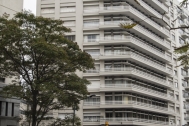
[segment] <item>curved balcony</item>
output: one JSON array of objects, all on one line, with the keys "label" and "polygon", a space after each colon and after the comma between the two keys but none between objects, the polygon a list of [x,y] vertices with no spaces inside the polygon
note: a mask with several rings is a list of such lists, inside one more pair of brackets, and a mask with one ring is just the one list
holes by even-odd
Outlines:
[{"label": "curved balcony", "polygon": [[132,118],[128,118],[122,117],[124,118],[101,118],[100,121],[101,124],[105,124],[106,121],[110,122],[109,123],[109,125],[121,125],[119,124],[124,125],[139,125],[150,126],[154,125],[152,126],[163,126],[161,125],[165,126],[169,126],[169,122],[165,121],[161,121],[146,119],[138,118],[130,117]]},{"label": "curved balcony", "polygon": [[[161,38],[155,34],[148,30],[142,26],[138,24],[139,25],[137,25],[131,29],[128,29],[131,31],[139,35],[141,35],[142,34],[144,38],[144,35],[150,39],[149,41],[155,41],[155,43],[153,43],[159,46],[161,45],[162,46],[166,49],[170,49],[171,48],[171,44],[167,42],[167,40]],[[120,29],[120,23],[128,24],[132,24],[134,22],[130,21],[107,21],[103,22],[100,22],[99,28],[104,30],[107,29],[112,29],[112,28],[116,29]],[[128,30],[127,28],[126,30]]]},{"label": "curved balcony", "polygon": [[126,75],[133,76],[140,79],[144,79],[145,80],[153,83],[160,84],[163,86],[174,88],[174,87],[173,83],[170,83],[164,79],[161,78],[154,75],[153,74],[155,73],[151,72],[146,71],[148,70],[143,69],[143,70],[138,68],[128,67],[124,68],[113,68],[105,69],[102,71],[100,71],[100,75],[102,76],[115,75]]},{"label": "curved balcony", "polygon": [[[150,44],[136,37],[130,36],[124,36],[120,37],[101,37],[100,39],[96,39],[84,40],[83,46],[87,45],[85,46],[96,45],[100,45],[98,44],[102,45],[115,44],[122,44],[131,45],[138,49],[138,50],[142,50],[144,52],[149,54],[150,55],[157,57],[161,60],[165,61],[166,62],[171,62],[172,58],[167,58],[166,54],[158,49],[154,47]],[[171,44],[165,42],[164,45],[167,46],[167,45],[170,46],[169,44]]]},{"label": "curved balcony", "polygon": [[102,85],[100,89],[101,92],[108,91],[128,91],[126,90],[136,92],[143,94],[152,96],[158,98],[170,101],[175,101],[174,97],[172,97],[168,95],[165,93],[155,90],[145,87],[134,84],[104,84],[106,85]]},{"label": "curved balcony", "polygon": [[[162,19],[162,15],[154,9],[149,5],[143,1],[141,0],[139,0],[140,4],[143,4],[141,5],[145,8],[149,8],[147,10],[152,14],[154,15],[152,16],[155,16],[161,19]],[[168,8],[162,3],[157,0],[150,0],[152,1],[146,0],[151,3],[156,3],[154,4],[159,5],[155,7],[161,7],[157,9],[160,11],[162,11],[162,13],[167,12],[168,12]],[[168,18],[164,16],[164,21],[167,23],[169,23],[169,19]]]},{"label": "curved balcony", "polygon": [[165,37],[170,37],[170,31],[167,29],[161,26],[157,23],[149,18],[139,11],[133,7],[131,6],[112,6],[110,7],[101,7],[99,11],[99,14],[105,15],[114,13],[117,14],[123,13],[124,14],[128,13],[128,16],[133,17],[131,18],[135,18],[133,19],[137,21],[140,20],[144,20],[143,22],[139,22],[142,24],[150,28],[152,28],[150,29],[159,33],[157,34],[159,34]]},{"label": "curved balcony", "polygon": [[130,51],[126,51],[124,52],[118,52],[120,53],[115,52],[109,53],[105,53],[104,56],[100,56],[99,59],[104,59],[102,60],[109,59],[122,59],[126,58],[131,60],[132,61],[136,62],[141,63],[146,67],[151,67],[151,68],[161,72],[165,73],[169,75],[172,74],[172,71],[168,70],[164,64],[162,64],[155,60],[142,54],[137,53]]},{"label": "curved balcony", "polygon": [[163,107],[147,103],[144,103],[136,101],[105,101],[101,102],[100,108],[139,108],[145,110],[158,112],[166,114],[174,115],[174,114],[171,110],[169,111],[167,107]]}]

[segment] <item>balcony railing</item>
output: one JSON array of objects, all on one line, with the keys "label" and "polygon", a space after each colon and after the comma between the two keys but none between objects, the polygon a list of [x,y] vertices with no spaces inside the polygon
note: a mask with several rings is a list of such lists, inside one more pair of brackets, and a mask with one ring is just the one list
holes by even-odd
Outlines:
[{"label": "balcony railing", "polygon": [[110,88],[124,88],[122,89],[127,88],[131,87],[129,88],[139,89],[139,90],[151,93],[162,96],[163,97],[167,97],[167,94],[165,93],[163,93],[159,91],[150,89],[151,88],[148,88],[134,84],[106,84],[103,86],[101,87]]},{"label": "balcony railing", "polygon": [[174,87],[173,83],[168,82],[170,81],[166,81],[166,80],[161,78],[154,75],[152,74],[154,73],[150,73],[144,70],[144,71],[140,69],[131,67],[127,67],[123,68],[122,67],[120,68],[107,68],[102,71],[106,72],[115,71],[113,72],[122,71],[129,71],[133,73],[138,74],[142,76],[144,76],[148,78],[150,79],[148,80],[153,80],[154,81],[162,84],[165,85],[165,84],[170,87]]},{"label": "balcony railing", "polygon": [[154,1],[156,3],[158,3],[160,7],[164,8],[163,9],[168,11],[168,8],[162,3],[158,0],[151,0]]},{"label": "balcony railing", "polygon": [[87,119],[86,120],[84,117],[83,122],[100,122],[100,118],[87,117],[89,118]]},{"label": "balcony railing", "polygon": [[[124,36],[120,37],[102,37],[99,39],[100,38],[94,39],[85,39],[84,41],[85,43],[96,42],[107,40],[111,41],[122,40],[131,41],[136,44],[141,46],[142,47],[147,48],[145,49],[149,50],[157,55],[159,55],[161,57],[165,58],[165,53],[155,48],[150,44],[136,37],[128,36]],[[164,41],[164,45],[166,46],[170,46],[170,43],[166,41],[165,43]]]},{"label": "balcony railing", "polygon": [[169,125],[169,122],[165,121],[161,121],[146,119],[136,118],[132,117],[134,118],[130,117],[132,118],[128,118],[122,117],[124,118],[101,118],[101,121],[107,121],[111,123],[112,122],[116,123],[116,121],[119,125],[121,121],[122,123],[126,122],[124,123],[129,123],[129,122],[133,124],[134,123],[140,122],[154,124],[165,125]]},{"label": "balcony railing", "polygon": [[[134,22],[130,21],[103,21],[105,22],[100,22],[98,23],[94,22],[93,24],[93,22],[85,24],[84,25],[83,27],[87,28],[89,27],[93,27],[94,29],[94,27],[98,28],[100,24],[101,25],[104,26],[108,25],[113,26],[117,26],[121,23],[127,24],[131,24]],[[136,28],[139,29],[144,33],[144,31],[148,33],[148,36],[154,37],[154,40],[162,44],[163,45],[164,45],[169,48],[170,48],[170,42],[168,45],[168,42],[163,39],[155,34],[148,30],[142,26],[138,24],[137,24]]]},{"label": "balcony railing", "polygon": [[150,108],[157,109],[165,111],[168,111],[168,108],[167,107],[163,107],[159,106],[146,103],[139,102],[135,101],[105,101],[100,103],[103,105],[138,105],[138,106]]},{"label": "balcony railing", "polygon": [[[153,12],[154,14],[155,15],[159,18],[161,19],[162,17],[162,15],[158,12],[155,10],[150,6],[141,0],[138,1],[143,4],[143,7],[145,5],[148,9],[149,10]],[[164,16],[164,18],[162,19],[166,20],[164,21],[168,23],[169,21],[169,19]],[[160,3],[158,0],[152,0],[154,1],[158,1]],[[161,3],[162,7],[165,7],[162,5]]]},{"label": "balcony railing", "polygon": [[83,73],[99,73],[100,70],[98,69],[93,69],[89,70],[87,70]]},{"label": "balcony railing", "polygon": [[189,116],[183,118],[186,120],[189,120]]},{"label": "balcony railing", "polygon": [[[161,26],[146,16],[142,13],[136,9],[132,7],[130,7],[132,11],[136,12],[137,13],[143,17],[143,19],[148,19],[145,21],[150,21],[148,22],[152,23],[153,26],[156,26],[157,29],[163,31],[168,35],[170,35],[170,34],[169,30]],[[152,10],[154,10],[153,8]],[[144,3],[144,2],[143,1],[143,3]]]},{"label": "balcony railing", "polygon": [[137,58],[141,61],[146,62],[144,63],[149,63],[149,65],[151,65],[155,67],[156,68],[157,66],[157,69],[161,69],[162,71],[166,71],[166,69],[165,65],[158,63],[156,62],[159,62],[152,59],[150,57],[146,58],[148,57],[142,54],[138,54],[134,52],[130,51],[126,51],[124,52],[116,52],[106,53],[105,51],[105,56],[110,55],[110,56],[117,55],[129,55],[133,57],[135,58],[133,59],[137,59]]},{"label": "balcony railing", "polygon": [[150,77],[150,78],[163,83],[166,83],[166,80],[154,75],[153,74],[152,76],[153,72],[150,73],[150,71],[148,72],[146,71],[149,71],[144,69],[143,71],[141,67],[141,69],[130,67],[121,67],[119,68],[107,68],[104,70],[105,72],[114,71],[131,71],[137,74],[142,74],[144,76]]},{"label": "balcony railing", "polygon": [[86,106],[96,106],[100,105],[100,102],[86,102],[84,101],[83,105]]}]

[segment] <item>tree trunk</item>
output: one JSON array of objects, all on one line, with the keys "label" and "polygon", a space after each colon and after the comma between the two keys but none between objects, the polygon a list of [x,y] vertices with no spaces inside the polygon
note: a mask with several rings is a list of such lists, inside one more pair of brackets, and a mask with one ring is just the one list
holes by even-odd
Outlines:
[{"label": "tree trunk", "polygon": [[33,99],[32,110],[31,108],[32,112],[32,126],[36,126],[37,122],[37,118],[36,113],[37,106],[36,93],[38,92],[34,91],[35,93],[33,95]]}]

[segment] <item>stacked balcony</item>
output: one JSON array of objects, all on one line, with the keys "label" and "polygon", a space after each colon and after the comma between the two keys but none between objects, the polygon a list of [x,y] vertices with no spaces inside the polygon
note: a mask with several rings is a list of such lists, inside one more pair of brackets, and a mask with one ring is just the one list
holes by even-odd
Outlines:
[{"label": "stacked balcony", "polygon": [[[106,0],[99,1],[98,5],[94,5],[93,8],[85,7],[89,3],[85,1],[98,1],[98,0],[82,0],[86,2],[83,15],[84,16],[83,33],[84,38],[83,41],[84,51],[90,54],[95,61],[95,69],[88,70],[83,73],[83,77],[90,80],[92,85],[88,87],[89,92],[98,95],[99,99],[97,101],[93,100],[89,101],[84,100],[83,105],[84,116],[83,125],[93,125],[97,126],[102,125],[106,122],[113,126],[126,125],[165,126],[169,126],[171,118],[178,114],[176,107],[176,104],[179,100],[175,94],[174,89],[175,88],[174,84],[172,59],[170,33],[169,29],[166,28],[167,23],[169,23],[169,18],[167,15],[163,16],[164,21],[151,18],[147,18],[149,14],[162,19],[162,12],[169,10],[164,4],[159,1],[149,1],[154,4],[152,7],[147,0],[137,0],[144,8],[137,5],[135,1],[131,0],[112,1]],[[130,29],[124,29],[120,27],[120,24],[130,25],[137,22],[137,25]],[[90,112],[93,114],[95,111],[95,116],[86,114]],[[158,7],[153,7],[158,4]],[[161,11],[156,11],[161,8]]]},{"label": "stacked balcony", "polygon": [[[160,46],[165,49],[166,49],[166,50],[171,48],[171,44],[165,39],[163,39],[146,28],[138,24],[138,25],[133,28],[129,30],[126,30],[134,34],[138,34],[137,35],[142,37],[142,36],[149,41],[151,41],[158,46]],[[84,24],[84,29],[83,29],[84,31],[99,30],[117,29],[121,29],[119,25],[121,24],[119,23],[128,24],[132,24],[133,22],[134,21],[126,20],[124,21],[107,21],[101,22],[99,23],[98,21],[89,23],[88,24]]]}]

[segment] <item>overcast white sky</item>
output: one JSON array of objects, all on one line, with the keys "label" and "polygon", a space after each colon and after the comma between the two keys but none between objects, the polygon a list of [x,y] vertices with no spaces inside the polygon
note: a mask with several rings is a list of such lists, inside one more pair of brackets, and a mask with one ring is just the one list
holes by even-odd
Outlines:
[{"label": "overcast white sky", "polygon": [[32,13],[36,14],[36,0],[24,0],[24,9],[29,10],[33,11],[32,12]]}]

